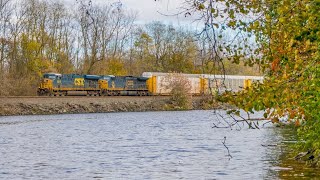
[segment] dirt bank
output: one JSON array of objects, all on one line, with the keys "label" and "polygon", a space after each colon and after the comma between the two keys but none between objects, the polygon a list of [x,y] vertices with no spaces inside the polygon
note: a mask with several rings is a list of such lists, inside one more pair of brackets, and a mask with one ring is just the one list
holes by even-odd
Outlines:
[{"label": "dirt bank", "polygon": [[[55,114],[78,113],[93,113],[116,112],[131,112],[152,111],[175,110],[180,109],[177,107],[176,109],[168,108],[170,104],[170,100],[169,97],[84,97],[81,96],[77,97],[0,97],[0,116],[17,115],[32,115]],[[208,105],[203,102],[203,98],[197,97],[193,97],[193,105],[192,109],[208,109]],[[215,108],[210,106],[209,108]]]}]

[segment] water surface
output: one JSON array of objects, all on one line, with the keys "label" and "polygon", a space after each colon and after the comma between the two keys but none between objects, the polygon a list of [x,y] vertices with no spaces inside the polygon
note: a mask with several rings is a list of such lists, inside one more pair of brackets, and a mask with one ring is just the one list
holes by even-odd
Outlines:
[{"label": "water surface", "polygon": [[[211,128],[217,121],[213,111],[189,111],[185,112],[145,112],[67,115],[31,116],[22,116],[0,117],[0,179],[7,179],[249,179],[277,179],[281,168],[278,163],[281,152],[280,144],[286,141],[279,131],[271,126],[264,127],[259,130],[253,130],[245,127],[240,130],[225,128]],[[226,144],[230,151],[231,159],[222,142],[226,136]]]}]

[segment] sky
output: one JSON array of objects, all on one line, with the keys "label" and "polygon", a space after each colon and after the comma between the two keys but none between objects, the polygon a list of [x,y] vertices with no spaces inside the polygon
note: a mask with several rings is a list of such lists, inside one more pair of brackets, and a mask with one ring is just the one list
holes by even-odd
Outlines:
[{"label": "sky", "polygon": [[[183,10],[182,9],[185,0],[128,0],[91,0],[94,4],[98,3],[99,4],[117,2],[121,2],[123,6],[127,9],[131,11],[137,12],[138,16],[136,22],[140,24],[144,24],[149,23],[153,21],[160,21],[166,24],[170,24],[180,26],[184,26],[189,25],[193,22],[194,18],[190,16],[186,17],[182,14],[177,16],[173,14],[176,14]],[[63,0],[71,5],[76,3],[76,0]]]},{"label": "sky", "polygon": [[[137,18],[138,22],[162,21],[166,23],[173,23],[182,24],[186,23],[191,20],[189,19],[191,18],[186,18],[182,15],[177,16],[173,14],[175,14],[180,13],[178,12],[182,10],[181,8],[183,4],[183,0],[162,0],[158,1],[152,0],[121,0],[121,1],[125,8],[131,9],[138,12],[138,16]],[[162,15],[165,14],[167,15]]]}]

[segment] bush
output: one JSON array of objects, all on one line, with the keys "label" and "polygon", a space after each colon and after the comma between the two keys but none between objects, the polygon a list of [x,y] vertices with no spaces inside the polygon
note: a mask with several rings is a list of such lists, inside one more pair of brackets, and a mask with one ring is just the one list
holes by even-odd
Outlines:
[{"label": "bush", "polygon": [[9,79],[5,76],[2,76],[1,74],[0,79],[0,96],[9,96],[12,88],[12,84],[11,84]]},{"label": "bush", "polygon": [[165,78],[168,83],[166,89],[167,87],[170,91],[172,107],[172,109],[176,109],[183,110],[192,109],[192,102],[191,85],[189,80],[185,77],[180,74],[176,73],[174,73],[169,75]]},{"label": "bush", "polygon": [[1,81],[0,88],[0,96],[31,96],[36,95],[38,83],[38,80],[29,76],[17,78],[8,76],[1,76],[0,83]]}]

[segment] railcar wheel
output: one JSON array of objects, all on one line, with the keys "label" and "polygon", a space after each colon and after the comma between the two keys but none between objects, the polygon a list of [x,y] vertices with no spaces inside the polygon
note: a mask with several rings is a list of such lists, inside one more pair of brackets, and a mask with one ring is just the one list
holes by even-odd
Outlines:
[{"label": "railcar wheel", "polygon": [[106,92],[104,91],[100,91],[99,94],[99,96],[105,96],[106,94]]},{"label": "railcar wheel", "polygon": [[100,92],[98,91],[95,92],[96,96],[100,96]]},{"label": "railcar wheel", "polygon": [[39,91],[38,89],[37,94],[39,96],[43,96],[44,92],[43,94],[43,90],[41,90]]},{"label": "railcar wheel", "polygon": [[112,92],[111,91],[107,91],[107,95],[110,96],[112,96]]},{"label": "railcar wheel", "polygon": [[43,91],[40,91],[42,97],[43,96],[49,96],[49,92],[45,90],[41,90]]},{"label": "railcar wheel", "polygon": [[118,94],[114,91],[112,91],[111,95],[114,96],[116,96]]}]

